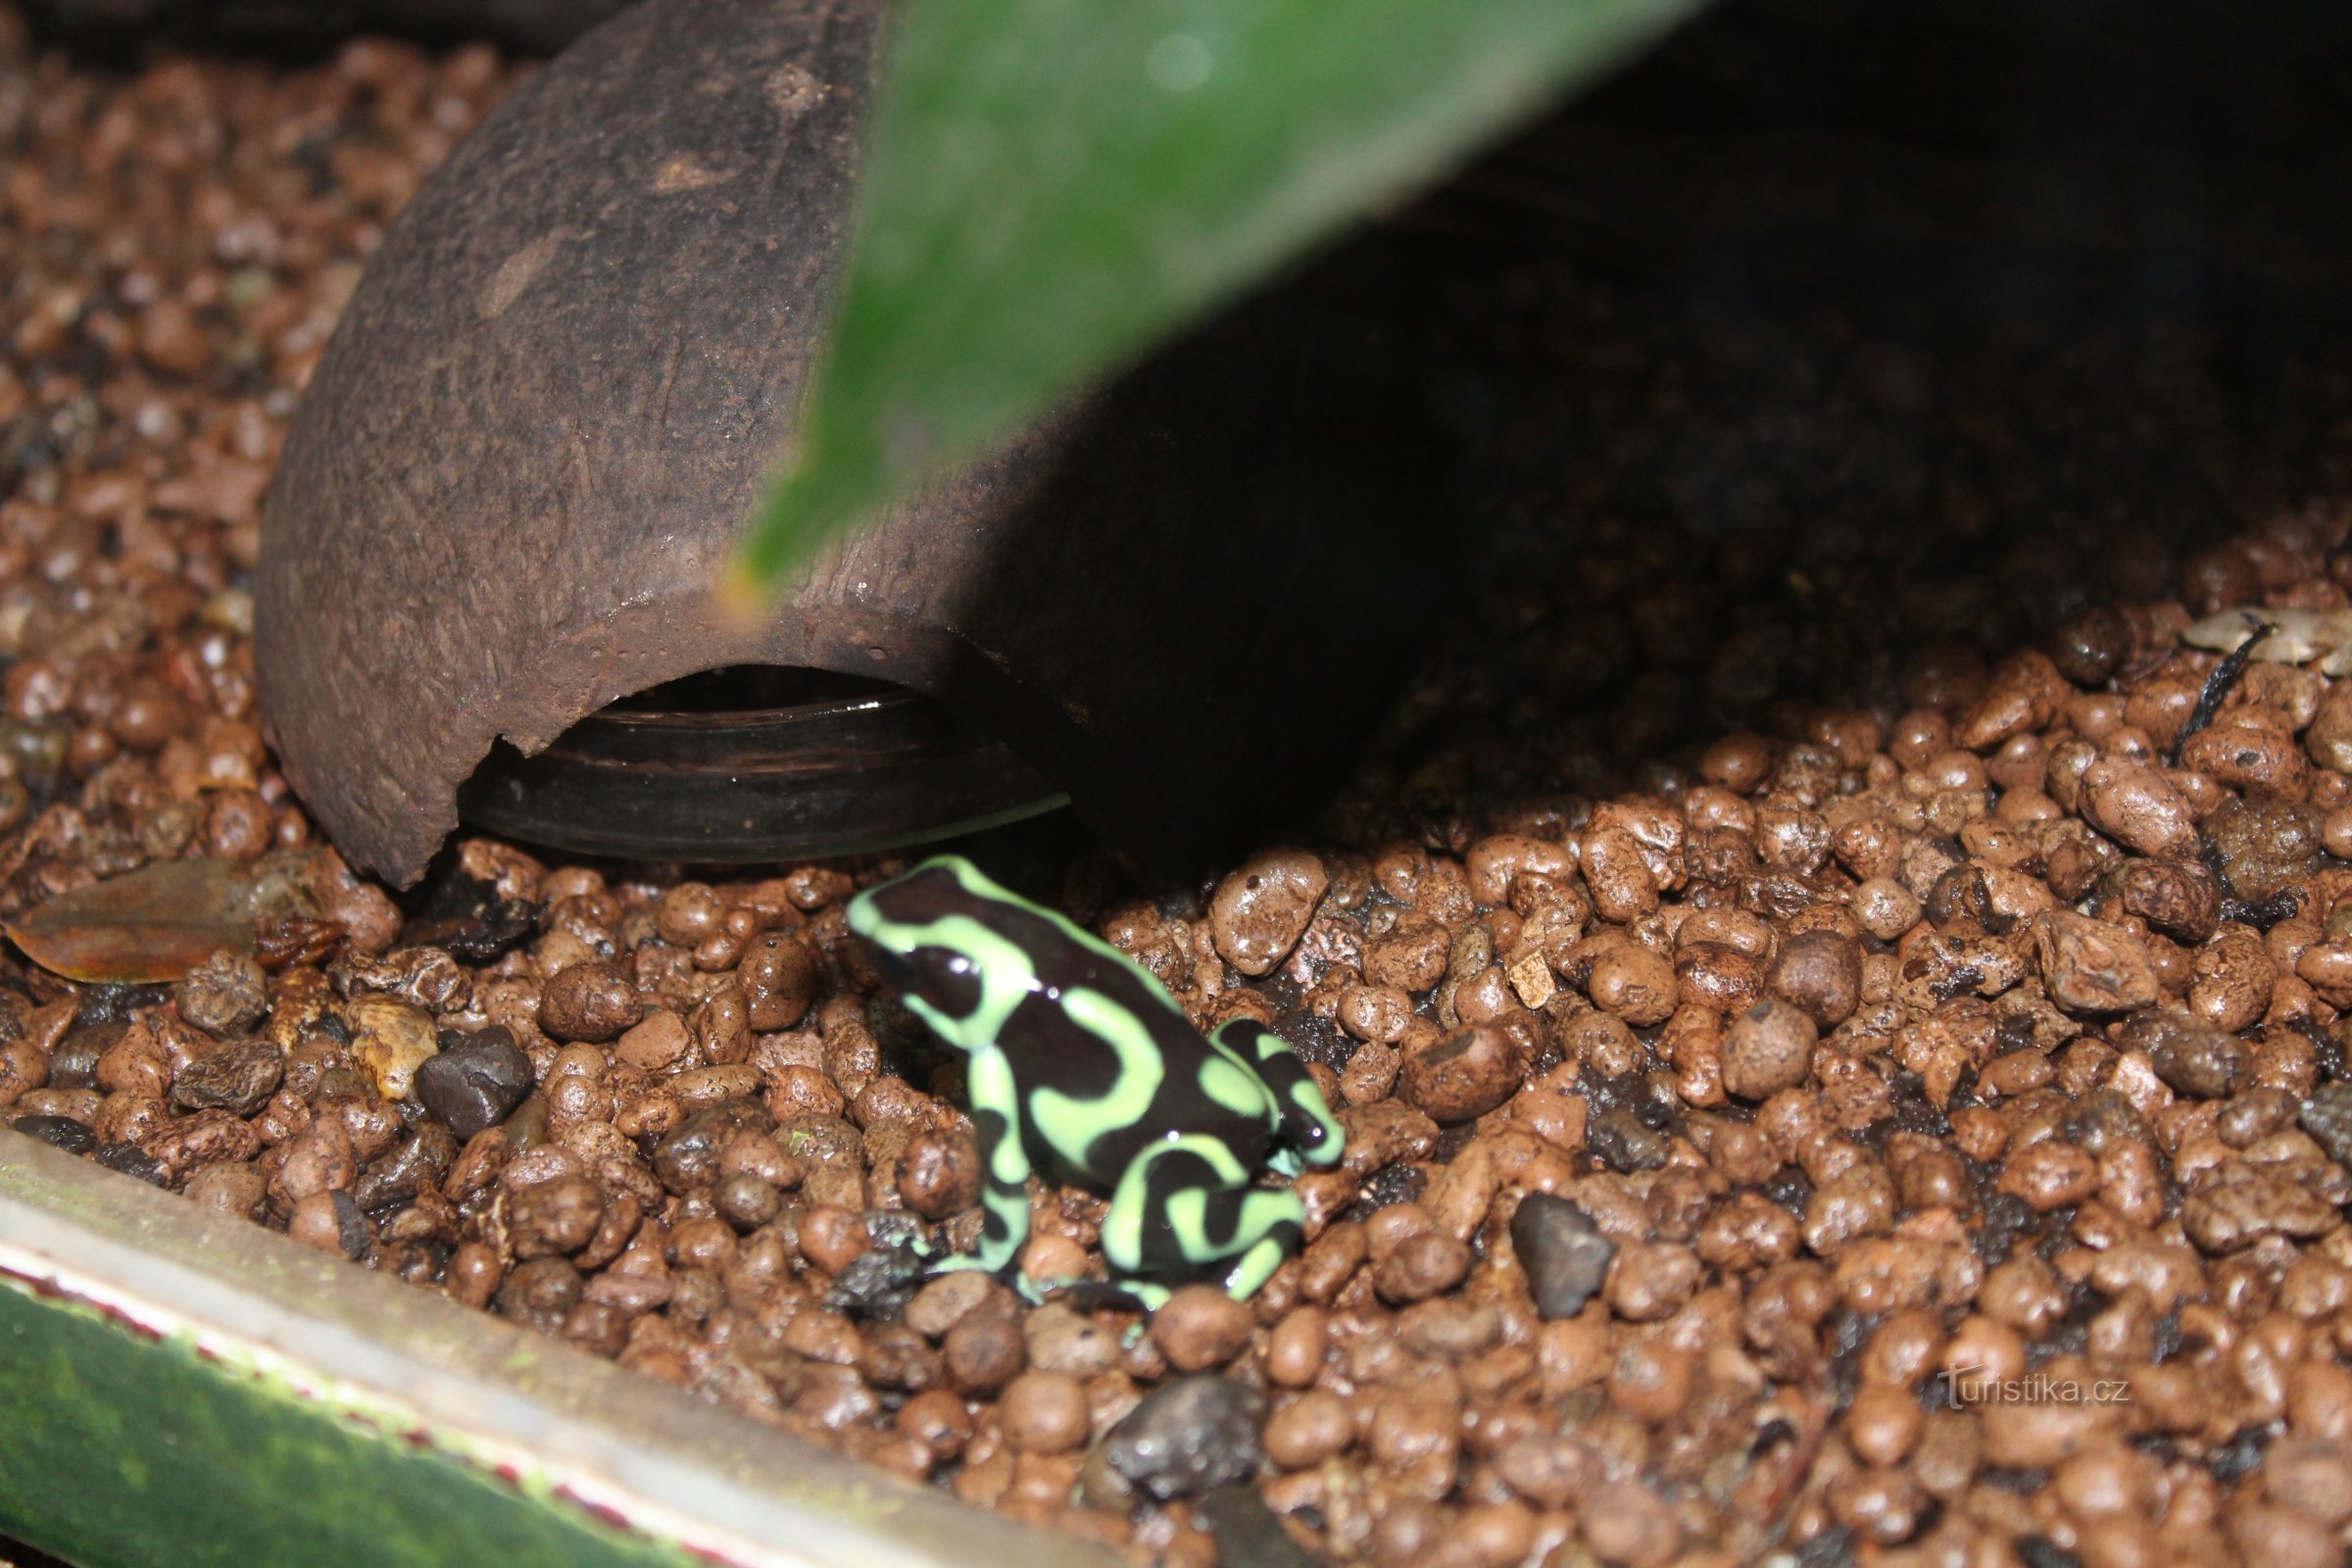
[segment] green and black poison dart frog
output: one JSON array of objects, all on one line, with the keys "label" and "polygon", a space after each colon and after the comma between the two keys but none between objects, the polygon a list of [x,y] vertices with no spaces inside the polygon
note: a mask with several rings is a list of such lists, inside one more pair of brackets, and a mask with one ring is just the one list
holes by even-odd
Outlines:
[{"label": "green and black poison dart frog", "polygon": [[1009,1272],[1028,1234],[1031,1151],[1111,1193],[1101,1241],[1118,1287],[1148,1307],[1157,1307],[1175,1281],[1215,1266],[1236,1298],[1251,1295],[1302,1240],[1304,1209],[1296,1192],[1254,1184],[1261,1167],[1289,1176],[1341,1158],[1344,1134],[1303,1062],[1281,1038],[1249,1018],[1232,1019],[1204,1039],[1154,978],[1120,952],[1055,913],[1012,895],[958,857],[941,856],[852,900],[847,916],[909,1009],[968,1058],[967,1079],[986,1170],[984,1225],[977,1253],[942,1265]]}]

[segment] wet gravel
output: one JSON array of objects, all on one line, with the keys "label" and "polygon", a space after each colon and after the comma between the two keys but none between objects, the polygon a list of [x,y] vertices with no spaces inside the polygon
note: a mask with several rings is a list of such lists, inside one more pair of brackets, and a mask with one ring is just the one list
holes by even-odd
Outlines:
[{"label": "wet gravel", "polygon": [[[2167,329],[2076,344],[2019,335],[1938,349],[1872,339],[1832,316],[1737,329],[1541,270],[1521,280],[1567,390],[1520,410],[1508,434],[1575,427],[1590,451],[1506,539],[1489,587],[1405,628],[1432,656],[1359,780],[1312,830],[1192,886],[1136,886],[1097,855],[1067,866],[1063,904],[1159,976],[1203,1028],[1247,1012],[1295,1038],[1349,1129],[1345,1167],[1301,1178],[1310,1239],[1251,1303],[1188,1290],[1151,1320],[1082,1296],[1037,1307],[976,1274],[922,1278],[912,1244],[972,1240],[980,1170],[956,1063],[922,1038],[845,941],[844,901],[890,860],[727,875],[557,861],[477,838],[405,900],[329,869],[318,906],[165,987],[74,986],[14,956],[0,961],[0,1112],[22,1132],[959,1495],[1165,1564],[1312,1560],[1494,1568],[1724,1562],[2334,1564],[2352,1527],[2352,1091],[2338,1081],[2352,972],[2352,689],[2312,669],[2189,649],[2178,634],[2216,610],[2340,611],[2352,581],[2352,376],[2285,356],[2241,412],[2195,340]],[[490,53],[360,44],[300,70],[168,58],[121,75],[33,55],[0,10],[0,224],[15,257],[0,298],[0,917],[158,861],[256,861],[318,846],[262,739],[248,643],[258,496],[295,395],[383,221],[514,74]],[[1041,1279],[1100,1272],[1101,1195],[1039,1186],[1027,1269]]]}]

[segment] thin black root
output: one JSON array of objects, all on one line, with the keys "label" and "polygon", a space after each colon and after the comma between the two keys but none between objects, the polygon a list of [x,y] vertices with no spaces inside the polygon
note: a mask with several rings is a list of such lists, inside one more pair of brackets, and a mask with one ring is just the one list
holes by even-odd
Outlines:
[{"label": "thin black root", "polygon": [[2255,648],[2277,630],[2276,623],[2261,620],[2249,612],[2243,615],[2251,627],[2251,634],[2233,650],[2225,656],[2206,678],[2190,714],[2167,755],[2168,765],[2178,765],[2186,741],[2211,724],[2243,673]]}]

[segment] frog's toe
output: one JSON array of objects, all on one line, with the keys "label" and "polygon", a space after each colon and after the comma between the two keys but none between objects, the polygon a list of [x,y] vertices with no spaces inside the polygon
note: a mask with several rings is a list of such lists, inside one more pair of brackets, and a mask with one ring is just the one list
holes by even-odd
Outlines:
[{"label": "frog's toe", "polygon": [[1297,1229],[1284,1222],[1243,1252],[1225,1278],[1226,1291],[1237,1299],[1247,1299],[1263,1286],[1298,1244]]},{"label": "frog's toe", "polygon": [[1147,1313],[1156,1312],[1172,1296],[1171,1288],[1165,1285],[1147,1281],[1120,1281],[1117,1289]]},{"label": "frog's toe", "polygon": [[942,1273],[979,1269],[985,1270],[987,1266],[980,1257],[972,1253],[952,1253],[928,1259],[933,1273]]},{"label": "frog's toe", "polygon": [[1035,1301],[1026,1278],[1013,1269],[995,1265],[988,1259],[978,1253],[960,1252],[924,1258],[927,1276],[933,1278],[955,1272],[975,1271],[989,1274],[1015,1288],[1019,1293]]},{"label": "frog's toe", "polygon": [[1050,1282],[1049,1288],[1057,1301],[1082,1312],[1098,1310],[1149,1310],[1167,1295],[1165,1288],[1146,1286],[1124,1280],[1084,1277]]}]

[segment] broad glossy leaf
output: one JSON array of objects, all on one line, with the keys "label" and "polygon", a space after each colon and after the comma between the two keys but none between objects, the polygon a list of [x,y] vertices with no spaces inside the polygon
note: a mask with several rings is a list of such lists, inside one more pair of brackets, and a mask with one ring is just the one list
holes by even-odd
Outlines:
[{"label": "broad glossy leaf", "polygon": [[772,493],[740,560],[739,586],[768,592],[838,530],[1020,426],[1368,208],[1424,179],[1474,143],[1603,69],[1692,7],[1690,0],[910,0],[900,19],[861,175],[863,209],[827,354],[804,411],[793,463]]}]

